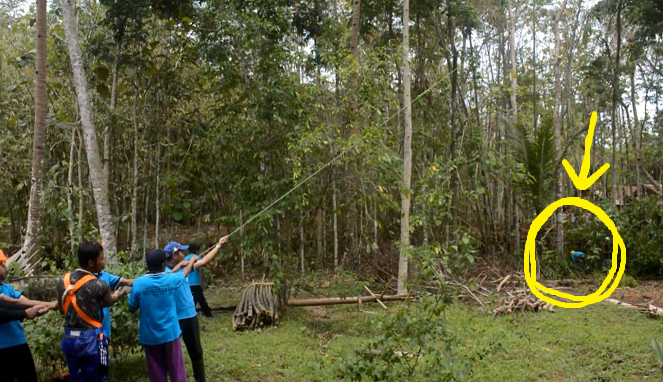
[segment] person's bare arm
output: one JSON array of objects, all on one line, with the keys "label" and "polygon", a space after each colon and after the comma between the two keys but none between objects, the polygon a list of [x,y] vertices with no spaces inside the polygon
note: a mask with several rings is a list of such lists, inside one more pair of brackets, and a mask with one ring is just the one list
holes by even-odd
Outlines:
[{"label": "person's bare arm", "polygon": [[122,296],[129,293],[131,289],[132,288],[126,287],[119,289],[111,293],[109,289],[106,294],[104,296],[102,303],[104,307],[109,307],[116,303]]},{"label": "person's bare arm", "polygon": [[127,279],[121,278],[119,285],[120,286],[125,287],[129,286],[129,287],[133,286],[135,279]]},{"label": "person's bare arm", "polygon": [[204,256],[201,260],[197,261],[194,267],[196,270],[205,266],[215,258],[218,253],[221,246],[228,241],[229,237],[230,236],[223,236],[219,241],[217,245],[214,249],[211,250],[208,254]]},{"label": "person's bare arm", "polygon": [[18,304],[27,307],[45,306],[50,310],[55,310],[57,306],[57,301],[49,302],[31,300],[22,295],[18,298]]},{"label": "person's bare arm", "polygon": [[19,301],[19,299],[17,299],[4,295],[0,295],[0,302],[17,305],[21,305]]},{"label": "person's bare arm", "polygon": [[170,273],[175,273],[179,271],[180,269],[189,265],[189,261],[185,260],[183,260],[174,267],[171,269]]}]

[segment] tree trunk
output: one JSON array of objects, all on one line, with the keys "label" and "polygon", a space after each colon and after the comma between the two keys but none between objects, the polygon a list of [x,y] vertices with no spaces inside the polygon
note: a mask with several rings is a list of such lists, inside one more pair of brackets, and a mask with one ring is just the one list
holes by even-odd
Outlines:
[{"label": "tree trunk", "polygon": [[[554,21],[554,32],[555,42],[554,55],[555,101],[553,115],[555,146],[556,156],[561,162],[562,148],[562,120],[561,116],[562,98],[562,91],[560,67],[561,61],[561,44],[559,28],[559,24],[566,7],[567,1],[565,0],[556,14]],[[564,232],[563,228],[564,214],[562,208],[558,208],[556,212],[555,224],[556,226],[556,244],[559,255],[563,257],[564,251]],[[562,189],[563,183],[562,172],[556,169],[555,196],[557,201],[562,198]],[[537,268],[539,263],[537,260]]]},{"label": "tree trunk", "polygon": [[241,271],[241,275],[242,279],[245,279],[245,258],[243,244],[244,235],[243,234],[244,227],[243,222],[243,213],[241,209],[240,212],[240,217],[239,215],[240,221],[240,234],[241,240],[240,251]]},{"label": "tree trunk", "polygon": [[82,54],[79,44],[78,28],[72,0],[62,0],[62,7],[64,22],[64,26],[74,79],[78,102],[85,140],[85,144],[98,219],[100,232],[109,263],[113,265],[115,261],[116,247],[115,230],[110,210],[107,185],[104,175],[94,123],[92,106],[90,101]]},{"label": "tree trunk", "polygon": [[78,226],[79,234],[78,241],[82,241],[82,229],[84,217],[84,211],[85,195],[83,187],[83,164],[82,150],[84,143],[82,131],[77,128],[78,123],[76,123],[76,129],[79,143],[77,148],[78,152],[77,154],[78,158],[77,172],[78,178],[79,200]]},{"label": "tree trunk", "polygon": [[155,198],[155,248],[159,248],[159,237],[160,215],[160,157],[161,147],[160,142],[157,142],[156,172]]},{"label": "tree trunk", "polygon": [[[516,24],[520,11],[520,3],[516,3],[515,13],[511,13],[511,7],[509,7],[510,19],[511,26],[509,43],[510,47],[509,53],[511,65],[511,71],[510,75],[511,83],[510,101],[512,110],[512,114],[514,119],[514,123],[518,123],[517,108],[517,73],[516,50],[516,41],[515,37],[516,31]],[[514,249],[517,253],[520,251],[520,215],[517,200],[517,194],[514,188],[512,196],[514,219]]]},{"label": "tree trunk", "polygon": [[134,95],[133,113],[134,135],[134,147],[133,170],[133,185],[131,204],[131,231],[132,241],[131,247],[132,253],[136,253],[138,247],[137,226],[137,217],[138,195],[138,180],[139,172],[138,174],[139,154],[139,131],[137,117],[137,100],[138,94]]},{"label": "tree trunk", "polygon": [[630,95],[631,103],[633,110],[633,114],[632,137],[635,157],[636,175],[636,185],[639,193],[641,189],[641,172],[640,168],[641,164],[641,143],[637,132],[639,131],[639,123],[636,100],[635,79],[635,64],[630,74]]},{"label": "tree trunk", "polygon": [[537,104],[537,92],[536,81],[537,77],[536,66],[536,34],[537,28],[536,23],[538,14],[537,12],[536,3],[533,3],[534,10],[533,11],[533,58],[533,65],[532,63],[533,71],[533,109],[534,129],[536,132],[538,123]]},{"label": "tree trunk", "polygon": [[411,104],[411,84],[409,58],[409,0],[404,0],[403,5],[403,54],[402,58],[403,70],[403,93],[404,115],[404,153],[403,176],[404,187],[402,193],[401,234],[400,238],[401,243],[398,276],[398,286],[397,291],[398,295],[407,293],[407,288],[406,284],[408,273],[408,255],[410,242],[409,225],[409,221],[411,197],[410,193],[412,162],[412,151],[411,147],[412,135]]},{"label": "tree trunk", "polygon": [[304,216],[301,207],[300,208],[300,222],[299,226],[300,242],[299,248],[300,256],[300,263],[302,275],[306,274],[305,273],[305,246],[304,223]]},{"label": "tree trunk", "polygon": [[46,80],[47,32],[47,0],[37,0],[36,27],[36,53],[35,62],[36,66],[35,89],[35,122],[33,142],[31,185],[26,234],[22,248],[13,258],[22,267],[28,267],[33,254],[39,250],[38,246],[40,223],[40,211],[43,180],[43,164],[46,127],[46,118],[48,109],[47,100]]},{"label": "tree trunk", "polygon": [[316,210],[317,236],[317,250],[318,262],[321,270],[322,269],[323,257],[324,250],[323,247],[323,226],[324,224],[322,212],[322,206],[318,206]]},{"label": "tree trunk", "polygon": [[117,102],[117,94],[118,72],[122,41],[121,38],[116,39],[116,44],[115,55],[112,72],[111,83],[110,112],[110,117],[108,123],[105,128],[104,135],[104,158],[103,163],[104,177],[106,181],[106,187],[108,190],[108,184],[110,180],[110,176],[111,136],[111,125],[113,122],[113,114],[115,110]]},{"label": "tree trunk", "polygon": [[333,196],[332,200],[333,214],[332,219],[333,217],[333,229],[334,261],[334,269],[338,268],[339,264],[338,259],[339,250],[338,233],[338,217],[337,208],[338,210],[337,201],[336,183],[334,180],[332,183],[332,188]]},{"label": "tree trunk", "polygon": [[[617,150],[617,109],[620,97],[619,95],[618,86],[620,67],[621,33],[621,22],[622,0],[619,0],[617,6],[617,43],[615,61],[613,68],[612,89],[611,121],[612,133],[612,157],[611,161],[613,166],[617,167],[617,158],[616,154]],[[613,171],[611,175],[612,183],[612,200],[614,206],[617,199],[617,182],[618,176],[616,171]]]},{"label": "tree trunk", "polygon": [[[343,257],[346,258],[347,252],[351,253],[355,251],[355,242],[356,220],[357,209],[355,200],[357,167],[355,161],[351,161],[348,183],[348,229],[347,236],[350,241],[346,246],[346,252]],[[354,65],[359,66],[358,53],[359,31],[359,27],[361,0],[354,0],[351,34],[351,52],[353,59]],[[351,90],[350,138],[357,134],[358,88],[358,69],[352,72],[351,79]]]},{"label": "tree trunk", "polygon": [[74,186],[73,183],[74,159],[76,144],[76,127],[75,122],[72,126],[70,149],[70,156],[68,172],[67,185],[67,203],[69,214],[68,221],[70,236],[70,255],[74,257],[75,245],[76,241],[74,237],[75,228],[75,224],[73,208],[73,190]]}]

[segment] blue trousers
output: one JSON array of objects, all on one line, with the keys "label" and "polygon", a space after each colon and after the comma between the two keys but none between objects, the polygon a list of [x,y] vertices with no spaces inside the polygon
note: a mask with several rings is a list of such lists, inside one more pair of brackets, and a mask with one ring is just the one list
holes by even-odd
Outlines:
[{"label": "blue trousers", "polygon": [[104,335],[102,329],[93,330],[73,331],[66,329],[65,336],[61,343],[61,347],[65,355],[67,361],[71,382],[104,382],[108,380],[109,361],[108,340]]}]

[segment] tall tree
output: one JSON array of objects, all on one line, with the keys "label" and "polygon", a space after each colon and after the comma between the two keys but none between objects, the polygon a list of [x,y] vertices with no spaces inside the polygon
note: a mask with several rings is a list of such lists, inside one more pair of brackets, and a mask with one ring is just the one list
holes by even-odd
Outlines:
[{"label": "tall tree", "polygon": [[112,264],[116,250],[115,230],[110,209],[107,184],[104,178],[104,173],[96,135],[93,113],[84,66],[82,53],[80,47],[77,20],[74,13],[74,7],[71,0],[62,0],[62,6],[64,27],[72,69],[83,132],[93,192],[101,236],[104,243],[104,247]]},{"label": "tall tree", "polygon": [[[616,23],[616,49],[612,80],[612,93],[611,116],[612,138],[612,164],[616,169],[617,136],[617,108],[620,102],[621,97],[619,91],[620,59],[621,42],[622,22],[621,18],[622,8],[622,0],[618,0],[617,6]],[[612,181],[612,191],[611,189],[613,203],[616,203],[618,197],[617,192],[617,172],[614,170],[611,177]]]},{"label": "tall tree", "polygon": [[35,87],[35,120],[33,145],[31,187],[28,214],[27,230],[22,249],[13,258],[23,267],[27,267],[32,256],[38,249],[38,244],[40,225],[41,198],[43,181],[43,167],[45,136],[46,132],[47,102],[46,77],[47,35],[47,0],[38,0],[36,16],[36,51],[35,64],[36,68]]},{"label": "tall tree", "polygon": [[[553,28],[555,40],[554,55],[554,77],[555,97],[553,115],[554,132],[555,142],[555,151],[558,159],[557,163],[561,162],[562,148],[562,119],[561,115],[562,101],[561,68],[561,41],[559,28],[559,24],[565,10],[568,0],[564,0],[561,6],[555,15]],[[558,208],[555,219],[556,231],[556,243],[557,249],[561,256],[564,252],[564,233],[563,226],[564,214],[562,209]],[[562,199],[562,191],[563,179],[558,166],[556,172],[555,195],[556,200]]]},{"label": "tall tree", "polygon": [[[357,209],[355,197],[356,180],[357,170],[356,163],[352,160],[351,165],[348,188],[348,230],[347,234],[349,242],[346,246],[346,250],[353,254],[355,248],[355,242],[356,220]],[[354,64],[358,67],[359,63],[358,56],[359,28],[361,0],[354,0],[351,31],[351,52]],[[351,93],[350,133],[351,139],[357,132],[357,125],[358,121],[357,117],[358,103],[358,85],[359,79],[358,70],[353,70],[351,77]]]},{"label": "tall tree", "polygon": [[409,60],[409,0],[404,0],[403,5],[403,54],[402,58],[403,72],[403,95],[404,117],[404,148],[403,171],[403,189],[401,193],[402,203],[400,245],[401,243],[399,262],[397,294],[407,294],[407,289],[406,282],[408,274],[408,250],[410,243],[409,224],[411,196],[412,148],[411,150],[412,136],[411,86],[411,80]]}]

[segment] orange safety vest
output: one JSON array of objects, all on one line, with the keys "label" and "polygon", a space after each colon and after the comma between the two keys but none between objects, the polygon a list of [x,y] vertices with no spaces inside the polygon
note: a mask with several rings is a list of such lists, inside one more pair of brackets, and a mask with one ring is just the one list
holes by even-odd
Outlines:
[{"label": "orange safety vest", "polygon": [[88,282],[96,278],[96,277],[90,274],[86,275],[80,279],[72,286],[71,283],[71,271],[64,276],[64,283],[65,291],[63,297],[63,310],[66,315],[69,305],[72,305],[79,317],[94,328],[102,328],[103,312],[101,321],[98,321],[92,318],[79,307],[76,301],[76,297],[75,293],[84,285]]}]

